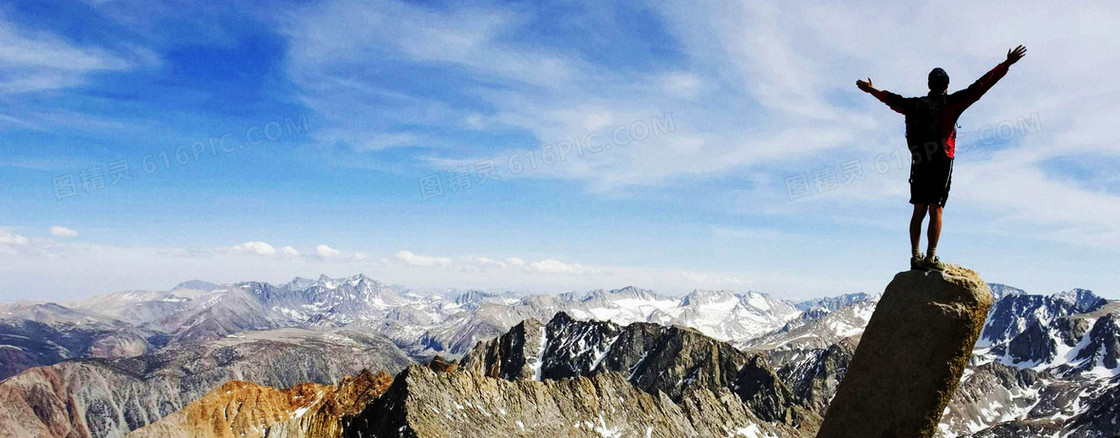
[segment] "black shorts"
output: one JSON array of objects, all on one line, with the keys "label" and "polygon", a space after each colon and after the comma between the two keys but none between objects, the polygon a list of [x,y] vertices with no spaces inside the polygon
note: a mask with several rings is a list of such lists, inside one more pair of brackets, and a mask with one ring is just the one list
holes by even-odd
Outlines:
[{"label": "black shorts", "polygon": [[950,190],[953,158],[941,156],[925,160],[913,160],[911,165],[910,186],[911,197],[909,203],[914,204],[931,204],[941,206],[945,205]]}]

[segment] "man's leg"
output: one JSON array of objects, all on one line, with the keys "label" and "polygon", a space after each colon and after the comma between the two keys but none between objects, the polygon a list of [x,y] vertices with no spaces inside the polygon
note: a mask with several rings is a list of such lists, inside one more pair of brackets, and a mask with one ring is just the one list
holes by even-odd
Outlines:
[{"label": "man's leg", "polygon": [[916,257],[921,255],[919,250],[922,225],[927,209],[932,206],[925,204],[914,204],[914,209],[910,225],[910,237],[912,249],[912,255]]},{"label": "man's leg", "polygon": [[928,209],[930,218],[930,222],[928,228],[928,244],[927,257],[931,259],[935,256],[936,248],[938,243],[942,225],[942,220],[943,206],[935,204],[929,204]]}]

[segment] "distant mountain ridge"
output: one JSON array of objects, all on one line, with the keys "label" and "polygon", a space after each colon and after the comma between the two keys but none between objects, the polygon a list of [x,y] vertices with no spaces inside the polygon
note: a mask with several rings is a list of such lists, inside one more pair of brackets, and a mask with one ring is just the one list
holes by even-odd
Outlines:
[{"label": "distant mountain ridge", "polygon": [[129,291],[99,296],[71,304],[74,308],[133,324],[138,327],[167,334],[172,342],[213,339],[247,330],[267,330],[285,327],[338,327],[356,325],[383,333],[420,359],[436,354],[460,356],[480,340],[496,336],[526,318],[547,320],[561,310],[578,319],[610,320],[619,323],[652,322],[693,327],[720,340],[736,340],[749,338],[775,329],[800,314],[794,303],[756,292],[743,292],[696,290],[680,298],[669,298],[647,289],[632,287],[593,290],[585,294],[531,295],[494,294],[471,290],[454,295],[416,294],[398,287],[389,286],[364,275],[333,279],[324,275],[316,280],[297,278],[281,285],[252,281],[222,286],[196,280],[183,283],[168,292]]}]

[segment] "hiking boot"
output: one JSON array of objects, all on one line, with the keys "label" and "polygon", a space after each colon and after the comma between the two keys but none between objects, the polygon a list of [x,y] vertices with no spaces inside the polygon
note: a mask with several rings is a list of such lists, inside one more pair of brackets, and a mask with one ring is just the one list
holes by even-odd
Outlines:
[{"label": "hiking boot", "polygon": [[933,271],[943,271],[944,265],[937,256],[933,256],[925,259],[923,263],[925,269]]},{"label": "hiking boot", "polygon": [[910,264],[911,270],[924,270],[925,268],[924,264],[925,260],[924,256],[920,253],[914,256],[910,260]]}]

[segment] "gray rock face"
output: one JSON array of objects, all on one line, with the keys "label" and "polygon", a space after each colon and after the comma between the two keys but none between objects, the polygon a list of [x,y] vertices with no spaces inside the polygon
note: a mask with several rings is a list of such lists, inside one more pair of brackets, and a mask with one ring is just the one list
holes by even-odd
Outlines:
[{"label": "gray rock face", "polygon": [[1074,359],[1084,361],[1084,368],[1089,369],[1099,367],[1104,369],[1117,370],[1120,363],[1120,317],[1115,314],[1107,314],[1098,319],[1088,334],[1088,344],[1077,353]]},{"label": "gray rock face", "polygon": [[823,416],[830,400],[834,397],[838,384],[842,379],[854,353],[853,342],[840,342],[826,348],[795,352],[788,350],[781,350],[767,354],[773,364],[775,357],[783,363],[777,370],[778,376],[787,384],[799,403]]},{"label": "gray rock face", "polygon": [[662,394],[650,394],[635,388],[621,373],[609,372],[586,377],[538,382],[525,380],[512,381],[485,377],[472,372],[437,373],[424,367],[412,366],[398,376],[389,390],[354,418],[344,422],[345,437],[479,437],[549,436],[562,437],[706,437],[723,436],[802,437],[810,434],[759,420],[728,390],[713,392],[704,389],[692,392],[676,403]]},{"label": "gray rock face", "polygon": [[1036,322],[1030,326],[1027,330],[1014,337],[1007,345],[1007,354],[1016,361],[1025,362],[1030,362],[1032,361],[1041,362],[1053,360],[1057,351],[1057,344],[1041,324]]},{"label": "gray rock face", "polygon": [[860,343],[828,409],[818,437],[844,437],[858,435],[880,437],[933,437],[943,412],[958,384],[982,329],[991,303],[989,288],[973,271],[950,266],[945,272],[906,271],[898,274],[887,288],[863,334]]},{"label": "gray rock face", "polygon": [[800,425],[804,415],[797,405],[799,401],[778,376],[766,363],[762,357],[757,355],[750,358],[749,362],[740,368],[734,378],[732,386],[733,390],[751,409],[760,418],[769,422],[778,422],[791,425]]}]

